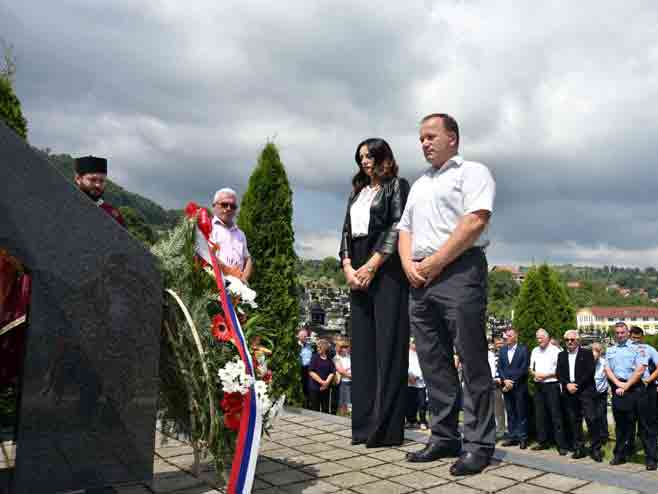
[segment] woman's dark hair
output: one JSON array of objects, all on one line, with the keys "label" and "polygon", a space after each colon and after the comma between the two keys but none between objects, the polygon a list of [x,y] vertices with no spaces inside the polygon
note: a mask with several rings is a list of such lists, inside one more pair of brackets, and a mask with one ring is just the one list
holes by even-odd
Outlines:
[{"label": "woman's dark hair", "polygon": [[[359,152],[364,145],[368,147],[368,152],[374,161],[374,172],[382,182],[384,182],[398,176],[398,166],[395,160],[392,149],[386,141],[380,138],[368,138],[358,144],[355,153],[355,161],[359,167],[359,171],[355,175],[352,180],[353,189],[355,194],[359,192],[364,187],[370,183],[370,179],[365,173],[362,168]],[[388,160],[392,164],[387,174],[384,170],[383,163]]]}]

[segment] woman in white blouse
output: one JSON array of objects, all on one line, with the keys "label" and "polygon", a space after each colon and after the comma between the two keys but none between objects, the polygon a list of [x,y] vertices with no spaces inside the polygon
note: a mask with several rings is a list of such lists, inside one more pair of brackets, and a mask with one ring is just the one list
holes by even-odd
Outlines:
[{"label": "woman in white blouse", "polygon": [[408,362],[409,323],[408,318],[408,284],[402,269],[397,249],[397,224],[403,212],[409,190],[408,181],[398,178],[398,168],[391,149],[384,139],[373,138],[362,141],[357,147],[355,155],[358,171],[353,178],[342,235],[340,256],[347,283],[351,289],[352,365],[352,444],[365,443],[368,448],[402,444],[404,432],[405,402]]}]

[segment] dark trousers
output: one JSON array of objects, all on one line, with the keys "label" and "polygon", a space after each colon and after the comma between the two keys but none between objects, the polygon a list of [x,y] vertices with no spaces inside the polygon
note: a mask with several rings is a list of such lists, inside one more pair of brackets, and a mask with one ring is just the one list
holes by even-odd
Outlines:
[{"label": "dark trousers", "polygon": [[562,449],[568,449],[568,444],[565,435],[564,421],[561,407],[560,386],[559,382],[550,382],[548,383],[535,383],[535,392],[534,396],[535,404],[535,413],[537,441],[541,443],[547,443],[552,434],[558,447]]},{"label": "dark trousers", "polygon": [[592,452],[600,451],[601,447],[601,428],[599,414],[595,407],[594,399],[595,391],[584,391],[572,394],[565,390],[564,394],[565,410],[567,419],[570,424],[573,435],[572,440],[575,452],[584,449],[585,445],[585,441],[582,423],[584,417],[591,439],[591,446]]},{"label": "dark trousers", "polygon": [[613,413],[615,420],[616,439],[615,456],[620,457],[627,457],[632,454],[633,446],[631,442],[633,435],[633,428],[636,420],[638,421],[640,436],[644,449],[646,462],[656,463],[656,434],[655,419],[656,401],[655,397],[656,391],[654,386],[645,387],[641,383],[626,391],[623,396],[618,396],[613,392]]},{"label": "dark trousers", "polygon": [[[379,269],[367,291],[352,291],[350,299],[351,306],[352,364],[352,437],[371,446],[402,444],[404,437],[404,430],[408,369],[409,328],[408,311],[408,284],[397,255],[391,255]],[[367,261],[370,255],[367,239],[352,242],[352,265],[356,270]]]},{"label": "dark trousers", "polygon": [[487,302],[487,263],[483,251],[477,247],[468,250],[444,269],[439,278],[426,287],[410,289],[410,321],[424,378],[429,390],[429,409],[431,413],[432,442],[456,447],[461,442],[458,427],[459,401],[459,379],[454,364],[453,347],[457,352],[462,363],[463,379],[463,410],[464,414],[463,445],[465,451],[488,456],[493,453],[495,441],[495,430],[493,384],[488,359],[488,350],[485,332],[485,317]]},{"label": "dark trousers", "polygon": [[426,413],[427,409],[426,394],[426,388],[421,388],[409,386],[407,388],[407,398],[406,421],[411,424],[420,423],[427,424]]},{"label": "dark trousers", "polygon": [[609,439],[608,407],[608,391],[602,393],[597,392],[594,397],[594,403],[596,412],[599,420],[601,441],[604,442]]},{"label": "dark trousers", "polygon": [[309,390],[310,406],[311,410],[317,411],[325,413],[329,413],[330,395],[329,387],[323,391],[317,390]]},{"label": "dark trousers", "polygon": [[300,366],[300,376],[302,385],[302,389],[304,397],[304,406],[309,406],[309,390],[308,386],[309,374],[309,366]]},{"label": "dark trousers", "polygon": [[529,395],[528,390],[527,383],[520,383],[515,385],[510,391],[503,393],[507,415],[508,435],[510,439],[519,440],[526,440],[528,436],[528,399]]}]

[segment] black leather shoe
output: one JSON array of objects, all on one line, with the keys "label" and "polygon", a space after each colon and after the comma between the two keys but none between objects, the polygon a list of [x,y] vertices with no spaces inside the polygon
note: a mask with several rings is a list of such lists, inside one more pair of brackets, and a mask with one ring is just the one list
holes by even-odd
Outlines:
[{"label": "black leather shoe", "polygon": [[510,439],[505,441],[501,444],[501,446],[506,447],[519,445],[519,441],[514,439]]},{"label": "black leather shoe", "polygon": [[528,444],[526,439],[523,439],[519,441],[519,448],[523,450],[525,450],[527,448],[527,444]]},{"label": "black leather shoe", "polygon": [[530,448],[533,451],[541,451],[549,449],[551,447],[546,443],[539,443]]},{"label": "black leather shoe", "polygon": [[468,452],[461,455],[461,457],[450,468],[450,474],[454,476],[461,476],[478,474],[484,470],[489,465],[489,457],[475,454],[470,452]]},{"label": "black leather shoe", "polygon": [[616,456],[608,463],[611,465],[619,465],[624,464],[626,463],[626,459],[622,457],[618,457]]},{"label": "black leather shoe", "polygon": [[600,451],[593,451],[590,456],[594,461],[599,463],[602,462],[603,458],[602,452]]},{"label": "black leather shoe", "polygon": [[656,462],[647,462],[646,465],[646,470],[649,471],[654,471],[657,469],[657,465]]},{"label": "black leather shoe", "polygon": [[581,459],[586,457],[587,455],[584,449],[577,449],[572,456],[573,459]]},{"label": "black leather shoe", "polygon": [[406,456],[406,460],[413,463],[428,462],[434,461],[442,458],[457,457],[461,454],[461,447],[450,447],[434,443],[428,443],[422,450],[415,452],[409,452]]},{"label": "black leather shoe", "polygon": [[568,454],[568,450],[563,448],[558,449],[559,456],[566,456]]}]

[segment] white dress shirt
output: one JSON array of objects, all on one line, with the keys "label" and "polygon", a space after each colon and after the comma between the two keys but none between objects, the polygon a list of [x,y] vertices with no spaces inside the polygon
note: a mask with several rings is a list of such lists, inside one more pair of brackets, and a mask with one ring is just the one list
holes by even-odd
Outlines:
[{"label": "white dress shirt", "polygon": [[[398,224],[398,230],[412,233],[412,255],[414,259],[421,259],[434,253],[446,242],[464,215],[481,210],[492,212],[495,195],[495,182],[488,168],[481,163],[465,160],[458,154],[448,161],[439,169],[431,167],[412,185],[404,212]],[[489,243],[485,229],[475,242],[473,246],[486,247]]]},{"label": "white dress shirt", "polygon": [[371,205],[380,187],[372,187],[368,185],[362,188],[356,199],[351,206],[350,213],[352,236],[353,238],[367,236],[369,228],[370,214]]},{"label": "white dress shirt", "polygon": [[511,363],[512,361],[517,347],[516,343],[513,347],[508,347],[507,353],[508,359],[508,363],[512,364]]},{"label": "white dress shirt", "polygon": [[578,353],[578,349],[577,348],[575,352],[568,352],[569,377],[570,382],[575,382],[575,368],[576,358]]},{"label": "white dress shirt", "polygon": [[[555,375],[557,366],[558,356],[560,352],[558,348],[550,344],[548,344],[545,349],[538,346],[532,350],[530,360],[530,368],[536,373],[547,374],[551,374]],[[538,382],[544,383],[557,382],[557,377],[551,377]]]},{"label": "white dress shirt", "polygon": [[497,366],[496,355],[493,351],[488,351],[488,361],[493,379],[497,378]]}]

